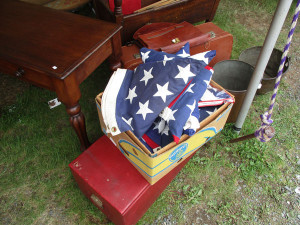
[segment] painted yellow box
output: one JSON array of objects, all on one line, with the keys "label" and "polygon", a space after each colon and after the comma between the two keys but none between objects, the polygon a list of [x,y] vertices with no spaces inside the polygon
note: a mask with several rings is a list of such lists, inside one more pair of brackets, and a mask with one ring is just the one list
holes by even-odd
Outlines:
[{"label": "painted yellow box", "polygon": [[[233,104],[234,103],[226,103],[220,107],[217,111],[212,114],[200,123],[200,127],[194,135],[190,137],[187,135],[183,135],[180,139],[179,145],[174,142],[172,142],[154,154],[149,151],[138,139],[131,131],[124,132],[116,136],[106,133],[101,110],[101,100],[102,92],[96,98],[96,102],[101,128],[102,130],[118,148],[123,154],[144,177],[151,184],[155,183],[170,171],[193,153],[223,129]],[[225,90],[220,86],[212,81],[210,85],[220,90]]]}]

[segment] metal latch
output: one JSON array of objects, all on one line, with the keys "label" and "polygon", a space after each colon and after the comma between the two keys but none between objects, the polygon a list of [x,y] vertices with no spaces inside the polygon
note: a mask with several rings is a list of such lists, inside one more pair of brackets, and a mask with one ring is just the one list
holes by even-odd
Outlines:
[{"label": "metal latch", "polygon": [[216,36],[215,32],[212,31],[210,32],[211,36],[210,34],[211,38],[215,38]]},{"label": "metal latch", "polygon": [[177,44],[175,43],[180,43],[181,42],[179,38],[174,38],[173,40],[172,38],[172,43]]},{"label": "metal latch", "polygon": [[91,198],[91,199],[98,207],[103,209],[103,204],[101,200],[96,196],[93,194],[92,194],[90,198]]},{"label": "metal latch", "polygon": [[133,54],[133,57],[136,59],[141,58],[141,56],[138,52],[137,54]]}]

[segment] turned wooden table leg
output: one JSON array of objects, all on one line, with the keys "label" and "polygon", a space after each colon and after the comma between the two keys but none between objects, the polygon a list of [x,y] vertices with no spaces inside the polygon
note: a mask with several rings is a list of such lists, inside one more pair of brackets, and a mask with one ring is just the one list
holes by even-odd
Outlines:
[{"label": "turned wooden table leg", "polygon": [[81,112],[81,108],[79,104],[79,100],[81,96],[81,91],[80,93],[79,85],[76,80],[75,76],[71,74],[63,80],[61,80],[55,79],[53,83],[55,88],[56,93],[60,101],[65,104],[67,113],[69,114],[70,118],[70,122],[76,133],[80,142],[81,147],[80,147],[83,152],[86,149],[90,146],[90,143],[87,136],[85,120],[84,114]]},{"label": "turned wooden table leg", "polygon": [[79,104],[76,105],[72,107],[70,107],[66,105],[66,110],[70,117],[70,122],[76,133],[79,139],[81,146],[81,151],[83,151],[89,147],[90,145],[90,143],[88,139],[86,130],[85,119],[84,115],[81,111],[81,108]]}]

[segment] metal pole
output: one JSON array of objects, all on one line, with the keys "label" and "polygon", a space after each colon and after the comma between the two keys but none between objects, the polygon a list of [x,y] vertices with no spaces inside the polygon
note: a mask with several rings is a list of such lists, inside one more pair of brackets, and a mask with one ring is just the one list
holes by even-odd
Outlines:
[{"label": "metal pole", "polygon": [[258,87],[263,77],[264,72],[273,50],[288,12],[293,0],[280,0],[278,4],[271,24],[258,59],[256,66],[249,84],[247,92],[243,103],[234,126],[234,130],[239,133],[242,127],[255,95]]}]

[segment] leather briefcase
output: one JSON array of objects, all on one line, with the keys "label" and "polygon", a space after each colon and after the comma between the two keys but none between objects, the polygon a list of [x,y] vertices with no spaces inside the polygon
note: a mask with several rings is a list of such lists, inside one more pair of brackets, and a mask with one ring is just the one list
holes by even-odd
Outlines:
[{"label": "leather briefcase", "polygon": [[[208,22],[206,23],[194,26],[196,28],[203,34],[209,34],[209,38],[207,35],[204,42],[201,40],[196,43],[190,43],[190,54],[193,55],[198,53],[207,51],[212,50],[216,50],[216,55],[213,60],[209,64],[212,68],[217,62],[230,59],[231,54],[232,50],[233,40],[233,35],[223,30],[212,22]],[[123,68],[133,69],[142,63],[139,53],[139,49],[142,45],[138,41],[138,43],[122,47],[122,55],[121,60]],[[159,49],[168,53],[174,53],[187,42],[178,43],[170,44],[164,46],[160,46]]]},{"label": "leather briefcase", "polygon": [[[137,35],[137,40],[142,46],[159,51],[164,51],[169,53],[173,53],[179,50],[185,43],[189,42],[190,46],[193,46],[201,44],[209,40],[211,33],[209,32],[203,33],[202,29],[198,29],[193,25],[187,22],[181,22],[183,23],[176,24],[146,33]],[[148,25],[149,26],[157,27],[156,23]]]},{"label": "leather briefcase", "polygon": [[233,42],[233,35],[223,30],[212,22],[208,22],[206,23],[195,26],[200,30],[205,33],[209,32],[213,32],[213,34],[209,41],[206,42],[199,45],[193,46],[190,49],[190,54],[193,55],[203,51],[216,50],[216,55],[209,64],[209,66],[213,67],[216,63],[221,61],[230,59],[232,50]]},{"label": "leather briefcase", "polygon": [[130,45],[122,46],[122,49],[121,47],[122,54],[121,58],[122,68],[133,70],[139,65],[143,63],[141,58],[140,51],[140,47],[135,44],[128,44]]}]

